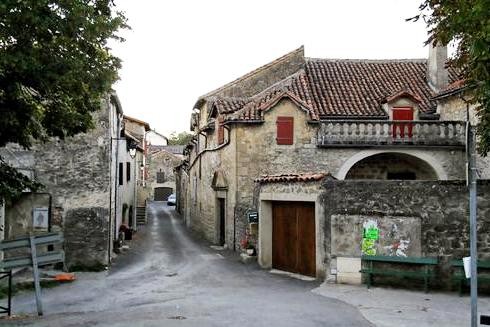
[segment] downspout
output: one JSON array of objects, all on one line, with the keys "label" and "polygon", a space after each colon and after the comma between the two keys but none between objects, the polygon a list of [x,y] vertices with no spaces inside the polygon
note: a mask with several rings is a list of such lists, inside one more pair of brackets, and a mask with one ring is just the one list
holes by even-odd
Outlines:
[{"label": "downspout", "polygon": [[[111,183],[110,179],[111,175],[111,169],[109,169],[109,188],[110,192],[109,197],[109,212],[108,229],[109,233],[108,250],[108,266],[110,266],[111,258],[111,237],[110,233],[112,221],[112,204],[111,206],[112,198],[112,188],[110,184]],[[113,161],[112,155],[113,143],[113,139],[111,134],[111,130],[109,130],[110,141],[109,158],[109,167],[112,167]]]},{"label": "downspout", "polygon": [[214,148],[210,149],[205,149],[202,151],[196,154],[196,156],[192,162],[190,164],[188,168],[189,171],[201,156],[203,154],[207,152],[213,152],[225,147],[226,146],[230,143],[230,136],[229,129],[225,124],[224,127],[228,132],[228,138],[225,143],[222,144]]},{"label": "downspout", "polygon": [[[236,249],[236,212],[234,207],[233,214],[233,250],[235,253]],[[234,176],[235,180],[235,208],[237,203],[238,195],[238,186],[237,188],[238,183],[237,170],[237,165],[235,165],[235,172]],[[236,136],[235,138],[235,163],[239,162],[238,161],[238,151],[236,142],[237,138]],[[225,128],[227,128],[228,134],[230,139],[230,129],[225,124]]]},{"label": "downspout", "polygon": [[[114,228],[113,235],[111,236],[116,236],[117,234],[116,228],[117,228],[116,224],[117,218],[117,213],[118,199],[117,197],[118,193],[119,167],[118,168],[119,162],[119,157],[118,159],[119,151],[119,142],[121,121],[121,117],[119,114],[117,117],[117,124],[118,128],[117,128],[115,156],[116,160],[115,161],[115,177],[114,186],[115,184],[114,193],[115,198],[114,205]],[[110,237],[110,245],[112,245],[113,239],[113,238],[114,237]]]}]

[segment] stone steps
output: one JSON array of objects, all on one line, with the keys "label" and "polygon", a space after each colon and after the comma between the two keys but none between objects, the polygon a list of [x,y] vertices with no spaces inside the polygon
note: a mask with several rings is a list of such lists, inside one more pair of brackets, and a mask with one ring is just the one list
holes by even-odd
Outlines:
[{"label": "stone steps", "polygon": [[146,212],[146,207],[137,207],[136,210],[136,215],[137,225],[144,225],[147,223]]}]

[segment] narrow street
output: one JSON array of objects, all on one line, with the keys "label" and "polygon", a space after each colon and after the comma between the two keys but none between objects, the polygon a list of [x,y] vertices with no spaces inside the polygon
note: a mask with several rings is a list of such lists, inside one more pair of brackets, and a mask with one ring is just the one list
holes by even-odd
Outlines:
[{"label": "narrow street", "polygon": [[259,268],[256,264],[246,265],[239,262],[236,254],[226,251],[217,251],[210,248],[208,244],[195,240],[185,228],[174,208],[158,202],[150,205],[148,209],[148,225],[141,228],[128,253],[119,256],[109,273],[77,273],[78,280],[73,283],[50,289],[43,289],[43,300],[45,316],[41,318],[36,317],[34,296],[32,292],[18,294],[13,300],[13,311],[16,316],[28,312],[32,318],[8,321],[0,320],[0,325],[19,326],[177,326],[372,326],[361,315],[357,309],[342,302],[317,295],[310,291],[320,284],[272,274]]}]

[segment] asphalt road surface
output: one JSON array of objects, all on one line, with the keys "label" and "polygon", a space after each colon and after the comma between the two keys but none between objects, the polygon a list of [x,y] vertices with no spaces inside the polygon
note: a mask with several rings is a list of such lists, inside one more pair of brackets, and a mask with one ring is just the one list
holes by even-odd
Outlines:
[{"label": "asphalt road surface", "polygon": [[158,201],[148,206],[148,225],[139,230],[130,250],[117,258],[109,273],[77,273],[77,281],[49,289],[43,289],[44,317],[37,317],[33,291],[19,294],[13,298],[13,312],[23,318],[11,320],[0,320],[0,325],[15,326],[47,326],[51,327],[98,326],[196,326],[200,327],[213,326],[265,326],[296,327],[319,326],[372,326],[355,308],[342,302],[317,295],[311,292],[319,283],[273,274],[259,268],[257,264],[245,265],[239,262],[237,255],[229,251],[220,251],[210,248],[209,244],[194,237],[188,232],[174,208]]}]

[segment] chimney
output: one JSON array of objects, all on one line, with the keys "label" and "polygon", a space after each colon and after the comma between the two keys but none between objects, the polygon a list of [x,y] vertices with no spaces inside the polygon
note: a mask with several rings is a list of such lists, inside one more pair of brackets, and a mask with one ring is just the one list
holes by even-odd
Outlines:
[{"label": "chimney", "polygon": [[448,71],[446,67],[445,67],[447,59],[447,47],[439,45],[436,46],[430,45],[429,51],[429,55],[427,67],[427,80],[431,88],[436,92],[440,91],[448,86]]}]

